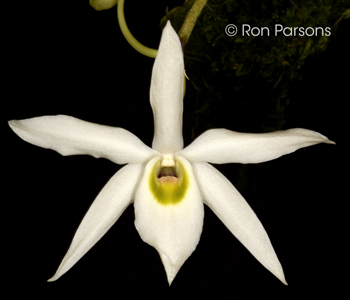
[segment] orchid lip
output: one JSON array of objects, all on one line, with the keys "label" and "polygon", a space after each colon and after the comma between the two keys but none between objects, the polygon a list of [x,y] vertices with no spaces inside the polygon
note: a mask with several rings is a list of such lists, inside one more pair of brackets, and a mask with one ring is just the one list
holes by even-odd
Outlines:
[{"label": "orchid lip", "polygon": [[185,196],[189,185],[189,180],[187,172],[184,167],[179,161],[175,161],[175,167],[162,167],[161,163],[159,160],[154,166],[152,171],[149,176],[149,187],[155,199],[158,202],[163,205],[176,204],[180,202]]}]

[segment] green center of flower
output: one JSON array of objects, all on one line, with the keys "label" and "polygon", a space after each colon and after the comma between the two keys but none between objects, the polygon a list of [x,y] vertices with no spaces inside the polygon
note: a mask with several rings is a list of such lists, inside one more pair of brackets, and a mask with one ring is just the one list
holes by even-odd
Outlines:
[{"label": "green center of flower", "polygon": [[164,205],[173,205],[179,203],[184,197],[188,188],[189,184],[189,180],[188,175],[185,169],[180,162],[176,161],[175,166],[173,167],[161,167],[160,162],[156,163],[153,170],[150,174],[149,185],[150,183],[150,189],[156,200],[160,203]]}]

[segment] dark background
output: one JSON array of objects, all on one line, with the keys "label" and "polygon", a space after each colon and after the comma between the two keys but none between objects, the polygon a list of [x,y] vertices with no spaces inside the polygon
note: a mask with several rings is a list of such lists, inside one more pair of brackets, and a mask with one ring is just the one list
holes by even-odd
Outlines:
[{"label": "dark background", "polygon": [[[48,299],[59,294],[68,298],[98,295],[99,299],[117,299],[145,297],[175,299],[199,298],[205,296],[217,299],[254,299],[258,296],[273,299],[315,299],[326,294],[333,300],[345,285],[340,271],[347,271],[345,254],[346,226],[348,165],[343,150],[347,142],[349,87],[349,20],[344,21],[327,50],[314,60],[306,63],[304,70],[304,79],[293,92],[285,128],[301,127],[318,131],[335,141],[337,145],[319,145],[300,150],[295,153],[255,167],[247,164],[244,178],[239,178],[234,164],[216,166],[231,182],[249,186],[240,191],[258,216],[268,233],[283,267],[289,287],[285,286],[265,269],[232,235],[211,211],[206,208],[203,232],[197,249],[186,262],[169,289],[164,270],[156,250],[141,241],[133,224],[134,218],[133,206],[129,207],[108,233],[68,272],[55,283],[46,282],[55,272],[69,245],[75,231],[89,206],[107,181],[120,167],[107,160],[84,156],[63,157],[53,151],[43,149],[24,142],[11,131],[6,121],[45,115],[66,114],[92,122],[124,128],[132,132],[148,145],[152,145],[153,119],[148,97],[153,59],[140,55],[127,44],[119,29],[116,17],[116,8],[105,12],[95,12],[86,1],[64,2],[40,1],[33,2],[19,1],[3,12],[7,21],[4,32],[5,44],[3,94],[2,124],[5,140],[2,144],[5,151],[2,208],[2,245],[3,273],[7,279],[1,282],[4,289],[13,286],[11,295],[23,294],[41,299]],[[157,49],[161,33],[158,25],[167,4],[171,8],[180,5],[182,1],[126,1],[126,17],[130,30],[141,43]],[[191,142],[192,104],[185,101],[184,124],[185,146]],[[242,114],[249,114],[250,106]]]}]

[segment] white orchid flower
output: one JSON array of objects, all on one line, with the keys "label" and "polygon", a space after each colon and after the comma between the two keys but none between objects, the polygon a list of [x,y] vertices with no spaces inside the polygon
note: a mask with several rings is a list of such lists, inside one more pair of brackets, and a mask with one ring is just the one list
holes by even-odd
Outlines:
[{"label": "white orchid flower", "polygon": [[105,186],[92,204],[82,221],[65,256],[56,273],[49,281],[55,281],[71,268],[109,229],[118,219],[128,205],[134,202],[135,212],[135,226],[143,241],[157,249],[164,266],[169,284],[173,281],[179,269],[196,248],[202,231],[204,212],[203,202],[209,206],[238,240],[255,256],[257,260],[286,285],[284,273],[267,234],[258,218],[245,200],[230,182],[218,171],[208,163],[259,163],[274,159],[298,149],[320,143],[333,143],[324,136],[316,132],[304,129],[293,129],[261,134],[238,133],[224,129],[214,129],[206,131],[190,145],[183,149],[182,127],[184,62],[180,41],[169,21],[163,32],[158,52],[153,69],[150,93],[150,100],[154,115],[154,136],[152,150],[127,130],[90,123],[68,116],[61,115],[40,117],[22,120],[13,120],[8,123],[13,131],[25,141],[38,146],[55,150],[63,155],[89,154],[97,158],[104,157],[118,164],[127,164],[116,173]]}]

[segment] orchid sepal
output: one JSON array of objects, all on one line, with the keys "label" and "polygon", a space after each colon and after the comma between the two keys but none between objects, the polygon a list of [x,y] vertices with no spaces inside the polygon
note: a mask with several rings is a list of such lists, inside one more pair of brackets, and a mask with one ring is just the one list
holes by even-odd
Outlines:
[{"label": "orchid sepal", "polygon": [[282,267],[279,261],[268,236],[263,226],[258,218],[247,202],[227,178],[223,175],[214,167],[207,163],[192,163],[193,170],[205,204],[211,209],[230,231],[251,253],[261,264],[286,285],[287,285]]},{"label": "orchid sepal", "polygon": [[323,135],[317,132],[311,130],[299,128],[291,129],[259,134],[253,133],[244,133],[232,131],[225,129],[212,129],[208,130],[195,139],[191,144],[177,153],[192,162],[207,162],[219,164],[230,163],[259,163],[269,161],[290,153],[302,148],[321,143],[336,144]]},{"label": "orchid sepal", "polygon": [[183,149],[182,123],[183,107],[184,70],[184,65],[182,49],[180,41],[176,33],[168,22],[163,31],[162,38],[152,72],[150,95],[150,101],[154,117],[154,136],[152,148],[163,154],[174,153],[179,150]]},{"label": "orchid sepal", "polygon": [[159,154],[158,152],[145,145],[140,139],[130,132],[122,128],[111,127],[84,121],[76,118],[64,115],[58,115],[56,116],[46,116],[20,120],[13,120],[9,121],[9,125],[14,132],[22,139],[31,144],[56,151],[62,155],[90,155],[96,158],[106,158],[117,164],[134,163],[142,163],[146,162],[152,157]]},{"label": "orchid sepal", "polygon": [[65,273],[87,253],[104,235],[118,219],[124,211],[133,201],[137,184],[140,180],[144,167],[142,164],[128,164],[118,171],[108,182],[104,187],[91,205],[80,224],[76,232],[69,248],[55,274],[47,281],[55,281]]}]

